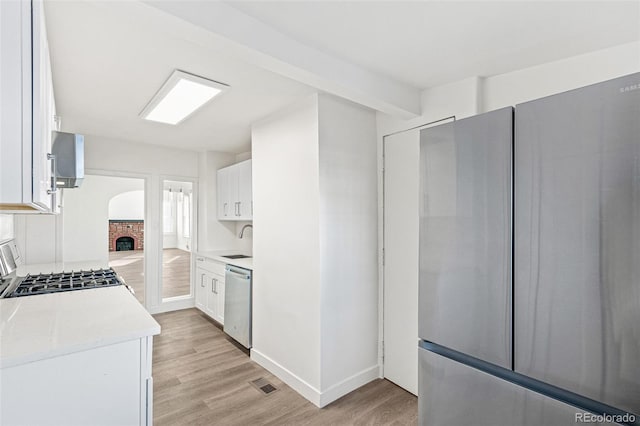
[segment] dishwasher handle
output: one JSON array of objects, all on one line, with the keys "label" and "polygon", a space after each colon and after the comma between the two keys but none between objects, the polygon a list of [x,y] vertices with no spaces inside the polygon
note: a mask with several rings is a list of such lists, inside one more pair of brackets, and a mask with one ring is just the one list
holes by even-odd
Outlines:
[{"label": "dishwasher handle", "polygon": [[227,265],[225,273],[225,275],[230,275],[243,279],[251,279],[251,273],[245,270],[241,269],[235,269]]}]

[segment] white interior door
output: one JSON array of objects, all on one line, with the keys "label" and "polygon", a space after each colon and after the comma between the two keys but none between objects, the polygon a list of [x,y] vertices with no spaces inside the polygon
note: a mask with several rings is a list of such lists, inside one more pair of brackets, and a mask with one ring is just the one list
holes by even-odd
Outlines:
[{"label": "white interior door", "polygon": [[419,222],[418,215],[419,173],[419,128],[386,137],[384,145],[384,244],[385,255],[384,276],[384,377],[412,393],[417,395],[418,376],[418,275]]}]

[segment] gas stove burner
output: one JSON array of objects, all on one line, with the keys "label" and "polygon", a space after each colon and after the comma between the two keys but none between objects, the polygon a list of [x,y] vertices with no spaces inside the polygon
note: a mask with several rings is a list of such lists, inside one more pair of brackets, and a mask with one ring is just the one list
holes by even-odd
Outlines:
[{"label": "gas stove burner", "polygon": [[65,272],[50,274],[28,275],[22,279],[17,287],[8,297],[15,297],[44,294],[105,287],[123,285],[123,282],[111,268],[94,270]]}]

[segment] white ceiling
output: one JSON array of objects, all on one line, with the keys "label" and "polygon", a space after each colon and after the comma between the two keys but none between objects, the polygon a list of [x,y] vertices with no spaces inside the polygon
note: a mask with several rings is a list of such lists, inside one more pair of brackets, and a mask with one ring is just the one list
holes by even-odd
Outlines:
[{"label": "white ceiling", "polygon": [[[62,118],[63,130],[86,134],[196,150],[214,150],[239,153],[250,149],[250,124],[314,91],[312,88],[227,56],[222,52],[194,43],[193,34],[177,20],[173,21],[159,15],[151,8],[136,2],[55,1],[46,3],[46,14],[58,113]],[[175,68],[231,85],[231,89],[177,126],[143,120],[138,115]]]},{"label": "white ceiling", "polygon": [[229,3],[235,8],[278,29],[285,34],[304,43],[368,69],[420,88],[425,88],[470,77],[495,75],[625,43],[640,39],[640,1],[496,1],[234,1]]},{"label": "white ceiling", "polygon": [[[250,124],[317,90],[277,72],[268,71],[244,54],[251,47],[202,26],[198,26],[138,1],[48,1],[45,6],[52,59],[57,108],[63,120],[63,130],[107,137],[191,149],[242,152],[250,148]],[[288,38],[342,61],[334,63],[351,64],[416,90],[469,77],[495,75],[640,39],[640,1],[555,1],[551,2],[529,1],[424,1],[418,2],[348,1],[254,1],[227,2],[247,19],[247,26],[255,18]],[[175,68],[231,85],[231,89],[176,127],[142,120],[138,114]],[[201,3],[184,1],[197,11],[204,10]]]}]

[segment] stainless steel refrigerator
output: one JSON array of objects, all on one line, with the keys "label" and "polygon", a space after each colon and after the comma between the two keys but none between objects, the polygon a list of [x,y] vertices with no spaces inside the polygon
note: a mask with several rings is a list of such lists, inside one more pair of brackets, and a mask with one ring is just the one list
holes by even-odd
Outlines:
[{"label": "stainless steel refrigerator", "polygon": [[640,425],[640,73],[422,130],[420,164],[419,421],[421,425],[573,425],[581,423]]}]

